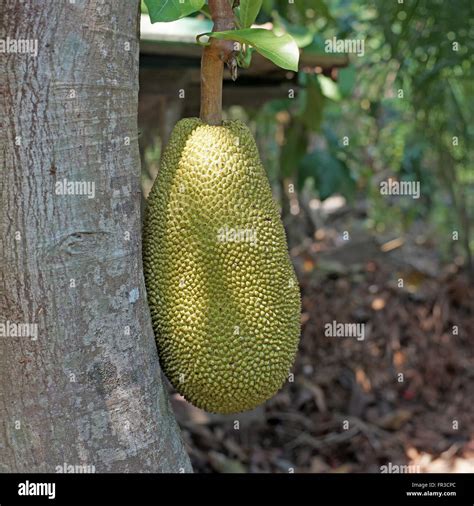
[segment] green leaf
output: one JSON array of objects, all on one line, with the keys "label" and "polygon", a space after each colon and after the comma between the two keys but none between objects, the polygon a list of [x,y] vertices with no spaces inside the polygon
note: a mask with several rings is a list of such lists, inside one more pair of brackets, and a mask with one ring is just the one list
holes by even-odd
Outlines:
[{"label": "green leaf", "polygon": [[356,78],[356,72],[354,67],[355,66],[351,65],[347,67],[340,69],[338,73],[338,80],[339,90],[342,97],[346,97],[350,96],[354,87]]},{"label": "green leaf", "polygon": [[245,47],[237,56],[237,58],[238,66],[242,68],[249,68],[251,63],[252,56],[252,52],[255,50],[251,47],[245,46]]},{"label": "green leaf", "polygon": [[316,33],[315,35],[314,33],[313,39],[309,45],[305,46],[304,50],[305,54],[310,55],[316,55],[327,54],[325,51],[325,40],[321,35]]},{"label": "green leaf", "polygon": [[261,8],[263,0],[240,0],[240,18],[243,28],[250,27],[255,21]]},{"label": "green leaf", "polygon": [[186,0],[182,1],[178,0],[144,0],[150,16],[151,23],[160,22],[168,22],[176,20],[189,15],[201,9],[205,5],[205,0]]},{"label": "green leaf", "polygon": [[294,40],[288,33],[281,36],[276,36],[272,31],[259,28],[247,28],[247,29],[218,32],[210,32],[197,36],[198,39],[204,35],[215,38],[235,41],[252,46],[254,49],[277,65],[285,69],[296,71],[298,70],[299,50],[297,45]]},{"label": "green leaf", "polygon": [[282,176],[285,177],[291,176],[297,168],[302,158],[306,153],[308,142],[308,138],[304,126],[301,122],[297,122],[293,121],[289,126],[287,130],[285,142],[281,148],[280,159],[280,168]]},{"label": "green leaf", "polygon": [[314,35],[312,31],[305,27],[293,25],[288,25],[287,32],[293,37],[299,48],[303,48],[311,44],[313,40]]},{"label": "green leaf", "polygon": [[288,110],[290,106],[290,99],[275,99],[265,103],[262,108],[263,112],[269,115],[273,118],[274,115],[279,112]]},{"label": "green leaf", "polygon": [[323,95],[335,101],[341,101],[341,94],[336,83],[331,79],[319,73],[318,77],[321,88]]},{"label": "green leaf", "polygon": [[324,100],[318,80],[316,76],[307,75],[307,85],[304,91],[306,100],[305,101],[303,111],[300,116],[302,121],[310,130],[315,131],[319,130],[323,115]]},{"label": "green leaf", "polygon": [[283,33],[287,33],[291,35],[300,49],[311,44],[313,40],[314,34],[314,30],[309,28],[305,26],[297,25],[289,22],[275,11],[272,13],[274,20],[273,27],[273,31],[278,35]]},{"label": "green leaf", "polygon": [[272,15],[271,14],[274,8],[274,0],[263,0],[262,9],[262,11],[268,15]]},{"label": "green leaf", "polygon": [[353,197],[355,189],[355,182],[351,175],[350,171],[346,164],[337,158],[328,151],[314,151],[303,158],[300,165],[298,185],[302,188],[305,179],[312,178],[315,182],[315,187],[319,194],[320,199],[323,201],[335,193],[340,193],[350,200]]}]

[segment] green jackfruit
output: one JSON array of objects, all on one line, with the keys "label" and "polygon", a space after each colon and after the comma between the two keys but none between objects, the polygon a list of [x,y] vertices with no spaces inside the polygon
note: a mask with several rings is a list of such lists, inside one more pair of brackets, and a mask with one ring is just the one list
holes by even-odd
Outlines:
[{"label": "green jackfruit", "polygon": [[294,361],[300,332],[300,298],[298,284],[288,255],[284,231],[256,145],[248,128],[239,121],[224,122],[223,126],[208,126],[195,117],[178,121],[163,155],[160,170],[149,197],[144,230],[144,270],[148,297],[161,365],[170,382],[191,403],[210,412],[229,413],[251,409],[269,398],[282,386]]}]

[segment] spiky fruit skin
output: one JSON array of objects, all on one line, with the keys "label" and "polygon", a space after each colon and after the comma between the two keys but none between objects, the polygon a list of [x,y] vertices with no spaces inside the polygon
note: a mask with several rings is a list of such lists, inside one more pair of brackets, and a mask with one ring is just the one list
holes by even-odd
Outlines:
[{"label": "spiky fruit skin", "polygon": [[294,271],[288,255],[285,234],[255,142],[248,128],[239,121],[224,122],[223,126],[208,126],[195,117],[178,121],[163,155],[159,173],[149,196],[144,232],[144,269],[148,298],[161,364],[166,375],[177,390],[192,404],[209,412],[230,413],[252,409],[275,394],[287,378],[297,350],[300,330],[300,294]]}]

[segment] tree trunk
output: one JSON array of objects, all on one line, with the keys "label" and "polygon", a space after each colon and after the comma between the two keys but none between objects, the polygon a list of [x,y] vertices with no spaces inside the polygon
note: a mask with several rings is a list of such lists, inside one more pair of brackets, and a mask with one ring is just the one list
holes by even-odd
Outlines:
[{"label": "tree trunk", "polygon": [[139,33],[138,0],[82,0],[58,1],[28,0],[24,2],[2,2],[0,39],[32,39],[28,52],[10,51],[0,55],[3,97],[0,103],[2,154],[0,240],[2,254],[0,288],[0,472],[57,472],[70,466],[94,466],[96,472],[187,472],[192,471],[163,384],[146,300],[141,259],[139,156],[137,141],[137,117]]}]

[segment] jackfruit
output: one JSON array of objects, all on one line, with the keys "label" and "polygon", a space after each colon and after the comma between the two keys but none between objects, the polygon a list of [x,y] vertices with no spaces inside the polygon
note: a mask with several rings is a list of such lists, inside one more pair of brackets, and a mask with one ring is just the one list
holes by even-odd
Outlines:
[{"label": "jackfruit", "polygon": [[230,413],[252,409],[272,396],[286,380],[297,350],[300,330],[300,294],[294,271],[288,254],[284,229],[254,140],[248,128],[241,121],[228,121],[219,126],[210,126],[195,118],[187,118],[178,122],[164,151],[158,176],[149,195],[144,228],[143,258],[147,293],[160,361],[165,374],[176,389],[192,404],[209,412]]}]

